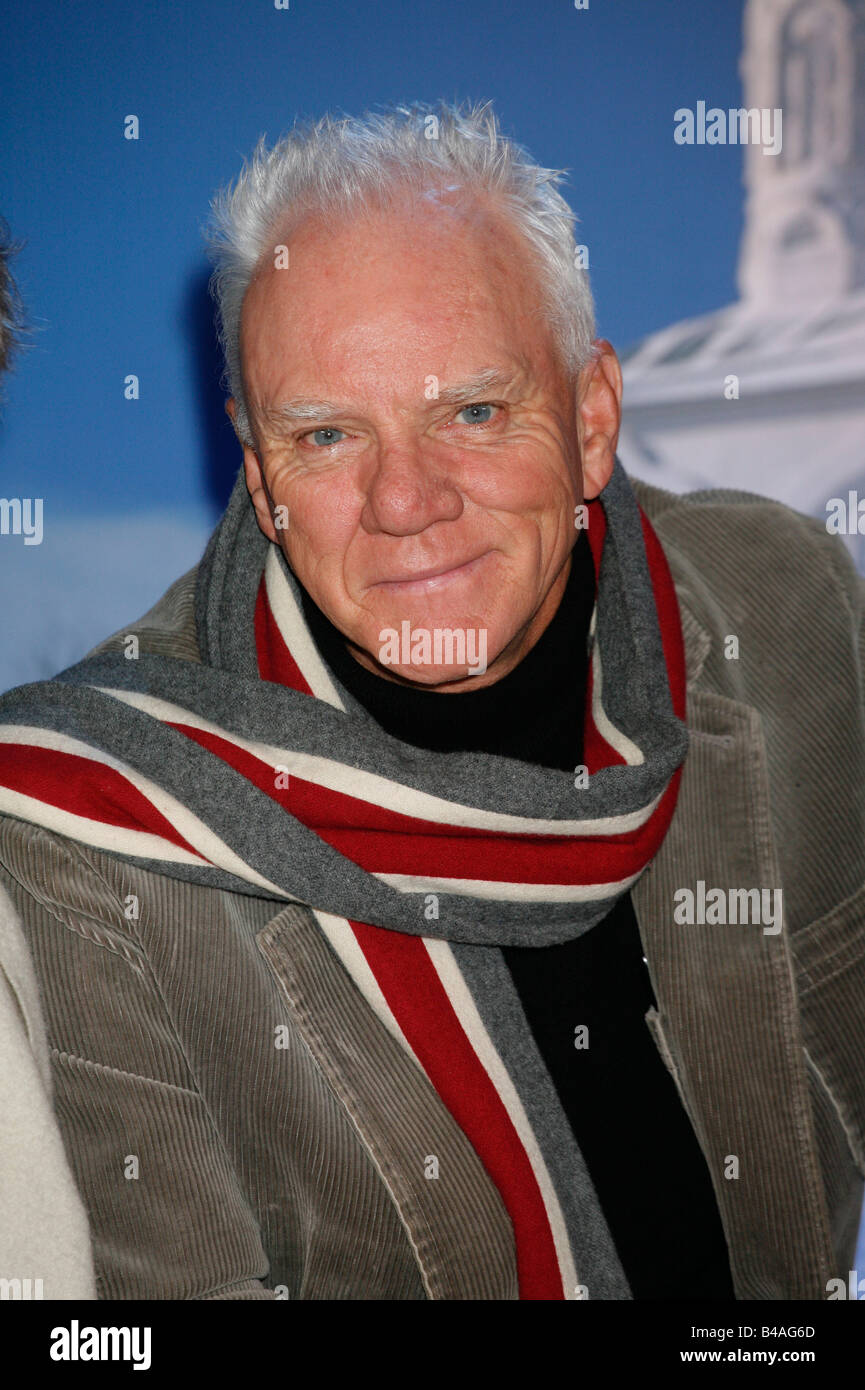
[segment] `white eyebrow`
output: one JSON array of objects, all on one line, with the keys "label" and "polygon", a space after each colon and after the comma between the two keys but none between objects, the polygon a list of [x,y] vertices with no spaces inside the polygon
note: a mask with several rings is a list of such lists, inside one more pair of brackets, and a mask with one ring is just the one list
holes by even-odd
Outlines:
[{"label": "white eyebrow", "polygon": [[516,371],[503,371],[497,368],[488,368],[454,385],[439,390],[437,400],[446,404],[456,404],[462,401],[470,401],[491,390],[508,388],[515,380]]},{"label": "white eyebrow", "polygon": [[[259,412],[268,423],[276,425],[308,421],[319,422],[354,413],[351,409],[333,402],[302,397],[296,397],[284,401],[273,407],[260,408]],[[472,401],[492,389],[507,387],[513,383],[516,373],[492,367],[483,370],[460,382],[440,389],[436,397],[431,398],[431,403],[457,404],[463,401]]]},{"label": "white eyebrow", "polygon": [[346,413],[337,404],[326,401],[319,401],[301,397],[297,397],[285,401],[274,407],[260,408],[259,412],[268,422],[276,424],[297,421],[315,421],[324,420]]}]

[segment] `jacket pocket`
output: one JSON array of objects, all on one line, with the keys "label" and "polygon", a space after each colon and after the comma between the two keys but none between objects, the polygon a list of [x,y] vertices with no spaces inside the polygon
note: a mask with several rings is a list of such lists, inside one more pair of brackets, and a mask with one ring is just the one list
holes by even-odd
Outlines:
[{"label": "jacket pocket", "polygon": [[791,946],[796,968],[804,1044],[839,1115],[858,1171],[865,1177],[865,884],[857,892],[791,937]]}]

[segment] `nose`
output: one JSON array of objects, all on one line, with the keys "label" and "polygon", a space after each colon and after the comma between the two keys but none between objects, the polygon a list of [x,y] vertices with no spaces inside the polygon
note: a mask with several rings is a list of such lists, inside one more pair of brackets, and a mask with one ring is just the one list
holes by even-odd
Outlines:
[{"label": "nose", "polygon": [[451,479],[436,466],[422,440],[413,438],[380,443],[377,457],[367,485],[365,502],[361,516],[361,524],[369,534],[384,533],[396,536],[417,534],[436,522],[456,520],[461,514],[464,506],[461,494]]}]

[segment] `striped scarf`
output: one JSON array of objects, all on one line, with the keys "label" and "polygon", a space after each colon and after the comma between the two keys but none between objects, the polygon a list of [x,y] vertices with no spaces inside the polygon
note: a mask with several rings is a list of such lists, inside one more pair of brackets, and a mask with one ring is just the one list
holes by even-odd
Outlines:
[{"label": "striped scarf", "polygon": [[482,753],[431,753],[388,736],[327,668],[310,636],[295,581],[280,549],[260,533],[241,473],[197,572],[195,622],[200,662],[135,650],[134,632],[49,681],[18,688],[0,698],[0,810],[154,871],[207,886],[310,906],[336,955],[383,1024],[423,1071],[469,1139],[496,1184],[514,1226],[520,1298],[629,1298],[630,1292],[581,1154],[526,1022],[500,947],[554,945],[581,935],[604,917],[655,857],[673,815],[687,743],[683,642],[674,585],[660,544],[618,461],[610,482],[587,510],[596,581],[584,730],[584,777]]}]

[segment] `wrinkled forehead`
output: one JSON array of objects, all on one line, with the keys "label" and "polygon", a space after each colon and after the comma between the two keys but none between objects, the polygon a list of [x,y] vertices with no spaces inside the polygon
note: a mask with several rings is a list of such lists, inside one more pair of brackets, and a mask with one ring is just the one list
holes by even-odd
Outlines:
[{"label": "wrinkled forehead", "polygon": [[491,351],[545,361],[553,350],[548,326],[540,308],[539,271],[531,248],[499,207],[452,187],[429,187],[400,198],[364,205],[352,215],[333,218],[319,212],[273,228],[273,244],[262,256],[244,302],[241,339],[245,376],[257,395],[268,394],[267,379],[296,360],[326,362],[330,373],[368,357],[374,372],[377,352],[382,351],[381,369],[394,370],[392,346],[398,346],[401,360],[417,357],[421,377],[441,369],[456,352],[469,372],[479,365],[469,360],[475,352],[486,359]]}]

